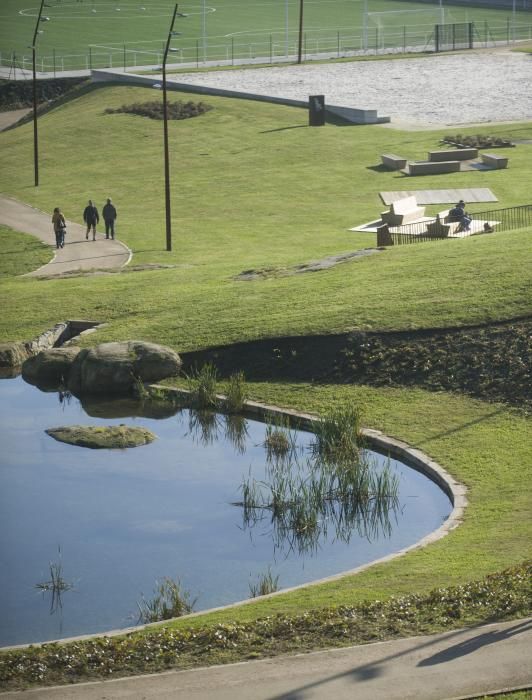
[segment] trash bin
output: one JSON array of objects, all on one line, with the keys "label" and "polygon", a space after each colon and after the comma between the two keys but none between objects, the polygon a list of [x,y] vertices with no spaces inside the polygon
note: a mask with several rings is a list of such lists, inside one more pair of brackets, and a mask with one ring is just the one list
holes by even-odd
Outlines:
[{"label": "trash bin", "polygon": [[316,95],[314,96],[309,96],[309,126],[323,126],[325,123],[325,99],[324,95]]}]

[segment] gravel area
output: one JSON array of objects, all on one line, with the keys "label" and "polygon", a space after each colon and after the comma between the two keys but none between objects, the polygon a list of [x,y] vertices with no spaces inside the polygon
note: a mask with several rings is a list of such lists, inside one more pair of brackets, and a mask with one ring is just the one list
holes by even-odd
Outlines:
[{"label": "gravel area", "polygon": [[435,128],[444,126],[532,120],[532,55],[498,49],[491,51],[473,51],[456,54],[440,54],[421,58],[322,64],[223,71],[209,73],[180,74],[172,80],[176,82],[297,100],[307,100],[310,94],[325,94],[326,104],[365,109],[378,109],[378,116],[391,116],[393,126],[404,128]]}]

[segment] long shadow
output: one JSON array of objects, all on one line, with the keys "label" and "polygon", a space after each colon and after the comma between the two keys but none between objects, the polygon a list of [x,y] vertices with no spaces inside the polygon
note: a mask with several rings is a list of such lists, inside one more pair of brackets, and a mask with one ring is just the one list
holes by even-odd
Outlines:
[{"label": "long shadow", "polygon": [[278,132],[288,130],[303,128],[308,128],[308,124],[303,124],[301,125],[297,125],[267,130],[259,132],[260,134],[264,134]]},{"label": "long shadow", "polygon": [[427,438],[419,442],[420,446],[429,442],[443,438],[462,431],[468,428],[481,423],[498,415],[505,412],[506,408],[501,408],[479,418],[463,423],[459,426]]},{"label": "long shadow", "polygon": [[418,666],[422,667],[434,665],[447,662],[474,652],[485,646],[502,641],[522,632],[532,629],[532,620],[523,621],[505,630],[484,633],[463,642],[460,642],[452,647],[441,651],[419,662]]},{"label": "long shadow", "polygon": [[[329,676],[325,679],[308,684],[288,693],[273,696],[268,700],[304,700],[306,691],[311,690],[343,678],[352,678],[353,683],[358,682],[370,681],[383,675],[386,662],[406,656],[427,648],[442,641],[439,635],[428,641],[384,657],[376,661],[361,665],[344,672]],[[481,634],[480,637],[493,636],[499,637],[486,644],[502,640],[520,632],[525,631],[532,623],[528,620],[519,623],[508,631]],[[446,635],[445,640],[460,636],[469,632],[471,628],[452,632]],[[468,646],[472,640],[457,643],[457,647]],[[439,652],[430,658],[434,658],[446,652]],[[430,664],[422,662],[418,662],[418,666]],[[479,644],[476,648],[480,648],[484,644]]]}]

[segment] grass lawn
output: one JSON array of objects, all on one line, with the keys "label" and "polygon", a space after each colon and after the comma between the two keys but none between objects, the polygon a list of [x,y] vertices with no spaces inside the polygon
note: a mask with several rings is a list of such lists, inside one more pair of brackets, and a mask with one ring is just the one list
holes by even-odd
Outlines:
[{"label": "grass lawn", "polygon": [[[142,4],[137,0],[87,0],[81,1],[49,0],[43,14],[51,20],[41,24],[42,33],[38,38],[38,66],[52,71],[54,50],[57,68],[86,68],[91,50],[91,66],[123,65],[125,48],[127,65],[159,64],[175,4],[172,0],[151,0]],[[233,0],[230,5],[210,3],[204,18],[201,3],[179,3],[179,11],[188,16],[177,19],[176,29],[181,34],[172,44],[182,52],[178,55],[187,61],[206,58],[228,58],[232,55],[249,57],[286,54],[286,32],[288,32],[289,53],[296,54],[299,18],[299,2]],[[336,51],[338,41],[347,48],[362,48],[363,4],[344,0],[323,0],[304,5],[305,51]],[[424,47],[441,15],[439,8],[429,8],[424,3],[404,2],[399,6],[391,0],[372,0],[368,24],[368,44],[373,48],[377,35],[385,45],[418,45]],[[35,27],[39,3],[30,8],[24,0],[2,0],[0,15],[0,49],[5,65],[9,65],[14,50],[19,62],[25,54],[31,65],[31,53],[28,49]],[[475,42],[485,42],[486,25],[490,27],[489,40],[507,40],[509,10],[454,6],[445,8],[445,22],[476,22]],[[530,25],[530,16],[516,7],[517,38],[521,37],[520,28]],[[384,11],[393,11],[388,15],[375,14]]]},{"label": "grass lawn", "polygon": [[[281,270],[325,256],[375,245],[374,235],[347,232],[349,227],[375,218],[383,207],[377,193],[407,186],[401,176],[377,168],[380,152],[408,152],[413,159],[436,147],[444,132],[407,132],[370,126],[306,128],[306,113],[292,108],[209,97],[213,110],[200,117],[170,124],[174,250],[165,252],[161,123],[133,116],[104,114],[105,107],[152,99],[149,89],[108,87],[94,90],[53,110],[41,119],[41,187],[33,188],[31,124],[0,134],[0,190],[49,212],[60,205],[68,218],[79,221],[87,199],[93,198],[100,207],[109,194],[118,207],[118,235],[134,250],[134,263],[150,262],[176,265],[170,269],[51,280],[14,277],[18,269],[14,264],[0,280],[1,297],[9,300],[0,319],[0,340],[24,340],[66,318],[87,318],[109,322],[109,326],[84,342],[135,338],[164,343],[181,352],[248,339],[309,334],[333,334],[355,329],[425,329],[502,321],[530,315],[531,238],[528,230],[393,248],[325,271],[287,276],[270,275],[253,282],[236,282],[234,276],[246,269]],[[323,415],[329,407],[348,401],[364,406],[364,425],[384,431],[422,449],[468,487],[469,505],[463,525],[435,544],[358,574],[190,621],[177,621],[177,628],[248,620],[278,612],[289,615],[327,606],[387,598],[470,581],[530,558],[532,534],[530,487],[530,420],[523,411],[448,393],[412,389],[265,381],[249,385],[252,398]],[[499,199],[492,209],[530,203],[528,175],[532,144],[520,144],[512,150],[509,170],[422,178],[422,188],[489,186]],[[532,123],[464,129],[468,133],[498,134],[516,139],[532,139]],[[38,264],[27,238],[5,231],[0,236],[0,254],[19,239],[27,247],[28,263]]]}]

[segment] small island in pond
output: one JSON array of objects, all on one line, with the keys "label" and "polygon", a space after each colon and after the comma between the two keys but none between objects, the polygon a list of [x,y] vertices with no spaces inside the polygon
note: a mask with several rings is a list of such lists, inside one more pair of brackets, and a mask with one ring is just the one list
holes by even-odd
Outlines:
[{"label": "small island in pond", "polygon": [[140,446],[150,443],[156,439],[156,435],[147,429],[140,427],[130,427],[122,424],[117,426],[69,426],[47,429],[45,432],[56,440],[73,445],[95,449],[122,449]]}]

